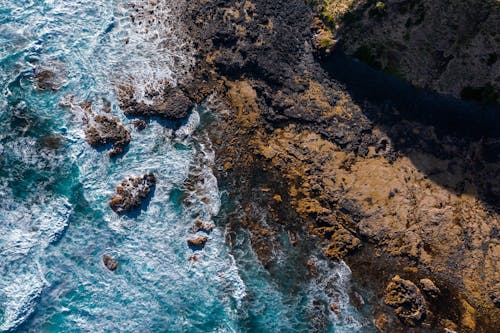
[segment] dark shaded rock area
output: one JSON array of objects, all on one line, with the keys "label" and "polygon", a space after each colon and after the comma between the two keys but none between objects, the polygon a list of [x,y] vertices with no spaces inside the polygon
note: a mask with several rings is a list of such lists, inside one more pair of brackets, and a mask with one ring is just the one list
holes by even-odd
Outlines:
[{"label": "dark shaded rock area", "polygon": [[103,255],[103,263],[108,270],[112,271],[116,271],[119,265],[117,261],[112,257],[109,255]]},{"label": "dark shaded rock area", "polygon": [[116,188],[116,194],[111,199],[109,203],[110,207],[117,213],[125,213],[140,208],[149,196],[153,188],[156,184],[156,177],[152,174],[146,174],[146,175],[135,177],[129,177],[123,180]]},{"label": "dark shaded rock area", "polygon": [[141,98],[137,98],[135,89],[130,85],[120,85],[117,89],[117,93],[121,109],[127,116],[154,116],[169,120],[178,120],[187,117],[194,104],[186,95],[182,90],[176,87],[172,87],[168,82],[162,82],[158,85],[163,88],[157,90],[153,90],[146,92],[146,96],[142,96]]}]

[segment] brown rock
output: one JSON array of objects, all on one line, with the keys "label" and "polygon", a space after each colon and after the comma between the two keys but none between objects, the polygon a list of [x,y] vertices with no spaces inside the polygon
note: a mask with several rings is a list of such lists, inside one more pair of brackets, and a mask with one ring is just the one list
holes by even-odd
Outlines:
[{"label": "brown rock", "polygon": [[199,237],[186,240],[190,246],[197,247],[202,247],[207,243],[208,239],[208,237],[204,236]]},{"label": "brown rock", "polygon": [[401,279],[397,274],[387,286],[385,296],[385,303],[390,306],[395,308],[395,311],[399,319],[406,325],[412,327],[418,325],[424,319],[427,308],[425,302],[425,300],[417,286],[412,281]]},{"label": "brown rock", "polygon": [[428,279],[429,278],[425,278],[420,280],[420,283],[422,291],[428,296],[432,298],[437,298],[440,294],[441,293],[439,288],[435,286],[435,285],[432,280]]},{"label": "brown rock", "polygon": [[388,320],[387,315],[384,313],[379,313],[381,314],[377,315],[375,322],[375,326],[379,332],[387,332]]},{"label": "brown rock", "polygon": [[118,263],[114,258],[108,255],[104,255],[103,258],[103,262],[106,268],[111,271],[116,271],[118,267],[119,264]]},{"label": "brown rock", "polygon": [[213,225],[202,222],[204,221],[198,220],[197,220],[193,228],[195,233],[201,231],[207,233],[211,233],[213,229]]},{"label": "brown rock", "polygon": [[136,177],[129,177],[123,180],[116,188],[116,195],[111,198],[109,204],[114,211],[118,213],[124,213],[139,208],[143,202],[149,195],[156,182],[156,177],[152,174],[147,174],[147,175]]},{"label": "brown rock", "polygon": [[123,153],[126,146],[130,143],[131,137],[130,133],[120,122],[117,118],[105,115],[97,115],[89,122],[89,126],[85,132],[87,142],[93,147],[101,147],[109,144],[113,144],[113,150],[108,154],[111,156],[115,156]]},{"label": "brown rock", "polygon": [[134,128],[139,131],[141,131],[147,128],[147,124],[144,120],[140,119],[135,119],[133,122]]}]

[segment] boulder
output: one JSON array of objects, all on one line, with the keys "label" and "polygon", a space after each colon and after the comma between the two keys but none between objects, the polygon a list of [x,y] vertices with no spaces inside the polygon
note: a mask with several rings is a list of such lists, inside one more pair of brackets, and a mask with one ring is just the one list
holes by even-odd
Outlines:
[{"label": "boulder", "polygon": [[427,308],[425,300],[419,288],[412,282],[408,280],[404,280],[397,275],[389,282],[385,292],[385,304],[386,304],[394,308],[399,319],[406,325],[412,327],[416,326],[424,320]]},{"label": "boulder", "polygon": [[140,208],[141,204],[147,199],[156,183],[156,177],[152,174],[148,174],[143,176],[133,177],[129,177],[125,179],[116,187],[116,194],[111,199],[109,203],[111,208],[118,213],[125,213]]},{"label": "boulder", "polygon": [[118,263],[114,258],[109,255],[104,255],[103,258],[103,262],[106,268],[111,271],[116,271],[118,267],[119,264]]}]

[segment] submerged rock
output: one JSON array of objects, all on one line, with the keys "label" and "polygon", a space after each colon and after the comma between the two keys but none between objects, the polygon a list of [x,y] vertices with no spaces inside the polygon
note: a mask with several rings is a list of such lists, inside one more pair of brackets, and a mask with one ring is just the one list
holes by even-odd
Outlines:
[{"label": "submerged rock", "polygon": [[424,319],[427,309],[425,300],[419,288],[412,282],[408,280],[404,280],[397,275],[389,282],[385,292],[385,303],[394,308],[399,319],[408,326],[416,326]]},{"label": "submerged rock", "polygon": [[89,126],[85,132],[87,142],[93,147],[101,147],[109,144],[113,144],[113,150],[108,154],[111,156],[115,156],[123,153],[126,146],[130,143],[131,139],[130,133],[120,122],[117,118],[105,115],[97,115],[90,120]]},{"label": "submerged rock", "polygon": [[208,237],[204,236],[199,237],[186,240],[190,246],[195,247],[197,248],[202,247],[207,243],[208,239]]},{"label": "submerged rock", "polygon": [[112,197],[109,203],[111,208],[118,213],[124,213],[140,208],[141,204],[147,199],[156,183],[156,178],[152,173],[137,177],[129,177],[123,180],[116,188],[116,195]]},{"label": "submerged rock", "polygon": [[174,87],[167,83],[161,82],[163,88],[158,91],[150,91],[140,98],[136,94],[135,89],[130,85],[122,85],[118,87],[118,97],[121,108],[126,115],[133,116],[155,116],[170,120],[177,120],[185,118],[194,105],[194,104],[181,89]]},{"label": "submerged rock", "polygon": [[106,268],[111,271],[116,271],[116,268],[117,270],[119,264],[118,263],[114,258],[109,255],[104,255],[103,258],[103,262]]}]

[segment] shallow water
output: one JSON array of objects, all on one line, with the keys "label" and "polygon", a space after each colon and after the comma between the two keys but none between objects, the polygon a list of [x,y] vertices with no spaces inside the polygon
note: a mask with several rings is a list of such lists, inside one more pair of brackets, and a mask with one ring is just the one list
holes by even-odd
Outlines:
[{"label": "shallow water", "polygon": [[[178,19],[181,1],[164,1],[155,8],[155,20],[140,26],[131,23],[130,15],[133,11],[126,1],[47,0],[43,1],[1,0],[0,5],[0,197],[0,332],[230,332],[261,331],[276,332],[309,331],[312,323],[307,314],[314,299],[326,303],[333,297],[349,314],[341,319],[326,313],[328,331],[353,332],[361,330],[363,319],[350,307],[345,293],[348,287],[349,269],[343,266],[324,265],[318,281],[304,282],[293,295],[285,293],[281,282],[271,278],[258,262],[245,234],[238,235],[239,245],[231,250],[225,241],[224,226],[219,226],[211,233],[206,248],[195,253],[198,260],[189,260],[193,253],[185,240],[193,235],[192,226],[197,218],[211,222],[221,209],[221,195],[211,170],[213,159],[209,141],[202,135],[192,136],[209,110],[202,106],[197,107],[182,128],[174,130],[167,124],[151,120],[146,130],[138,133],[118,108],[113,87],[125,80],[134,84],[139,94],[165,81],[175,84],[177,79],[186,74],[193,60],[187,39],[183,36]],[[106,99],[111,102],[112,112],[132,133],[132,141],[126,153],[117,159],[111,159],[105,150],[91,148],[85,141],[81,115],[61,106],[71,95],[75,101],[92,100],[97,113]],[[154,172],[159,181],[147,207],[136,216],[118,216],[108,207],[108,200],[120,180],[129,175],[139,175]],[[54,90],[40,91],[35,90],[34,73],[46,68],[54,72]],[[112,274],[102,264],[102,254],[112,254],[121,263],[118,271]],[[186,193],[183,184],[193,178],[198,179],[194,193]],[[330,296],[324,289],[335,290]],[[189,206],[181,199],[188,197]]]}]

